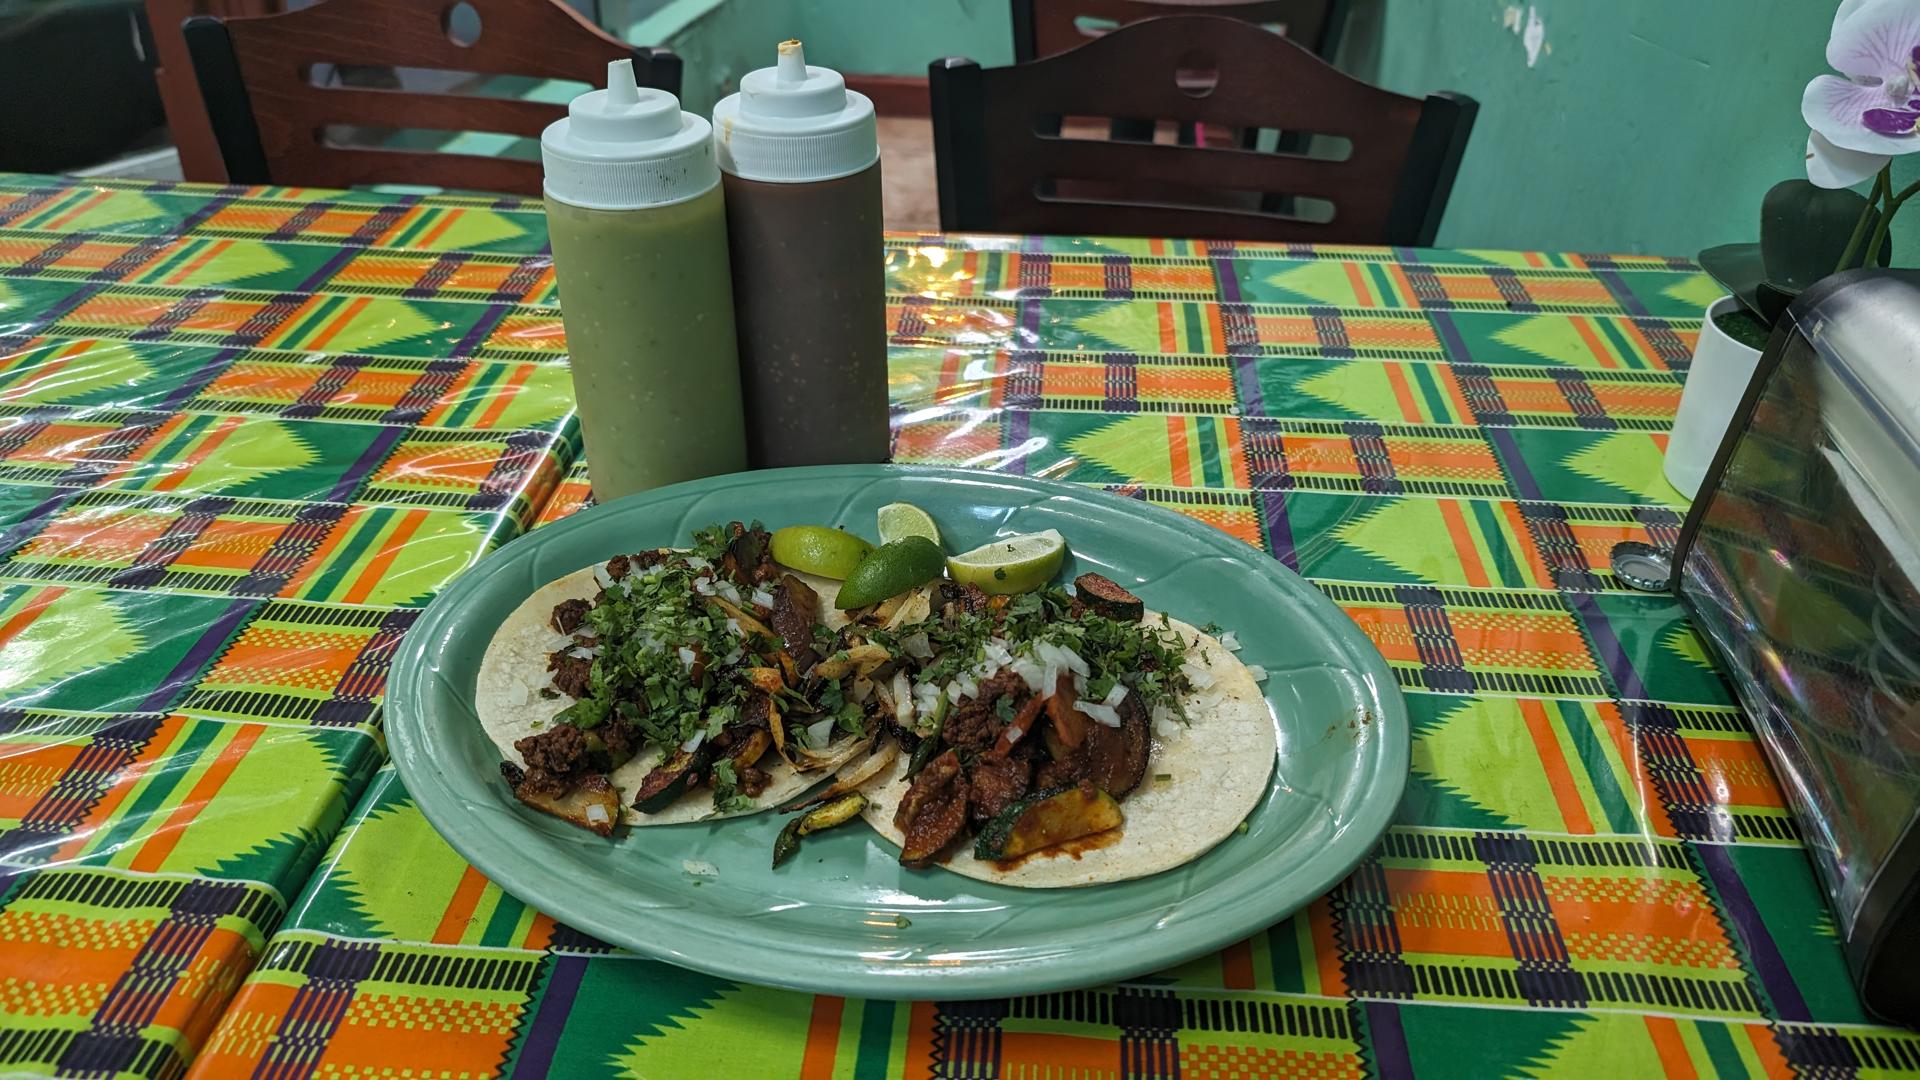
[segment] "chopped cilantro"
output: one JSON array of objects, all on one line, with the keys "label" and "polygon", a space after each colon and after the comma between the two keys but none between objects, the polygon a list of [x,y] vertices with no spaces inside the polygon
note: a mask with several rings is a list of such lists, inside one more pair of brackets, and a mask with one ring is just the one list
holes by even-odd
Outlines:
[{"label": "chopped cilantro", "polygon": [[754,804],[752,798],[738,791],[738,779],[731,760],[722,758],[712,766],[713,806],[719,812],[734,812],[750,809]]},{"label": "chopped cilantro", "polygon": [[994,707],[997,716],[1004,723],[1011,724],[1016,716],[1012,703],[1011,695],[1003,694],[996,698]]},{"label": "chopped cilantro", "polygon": [[894,922],[897,928],[905,929],[912,925],[911,920],[903,914],[896,914]]}]

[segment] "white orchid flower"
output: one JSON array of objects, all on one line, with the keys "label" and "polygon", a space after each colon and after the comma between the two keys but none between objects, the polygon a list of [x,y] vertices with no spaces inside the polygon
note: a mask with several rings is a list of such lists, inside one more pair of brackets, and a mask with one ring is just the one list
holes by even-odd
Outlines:
[{"label": "white orchid flower", "polygon": [[1802,98],[1803,118],[1812,130],[1806,151],[1809,181],[1828,188],[1850,187],[1876,174],[1894,156],[1920,151],[1920,0],[1845,0],[1838,6],[1826,53],[1828,64],[1846,75],[1821,75],[1809,83]]}]

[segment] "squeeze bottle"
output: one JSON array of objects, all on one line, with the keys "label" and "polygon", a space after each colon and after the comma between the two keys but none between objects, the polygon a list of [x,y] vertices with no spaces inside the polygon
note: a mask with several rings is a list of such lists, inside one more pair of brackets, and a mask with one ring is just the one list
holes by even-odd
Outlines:
[{"label": "squeeze bottle", "polygon": [[541,136],[545,205],[574,387],[594,497],[600,502],[679,481],[744,469],[746,456],[723,201],[708,122],[682,110],[673,94],[637,86],[630,59],[608,64],[608,88],[581,94]]},{"label": "squeeze bottle", "polygon": [[750,462],[757,467],[884,461],[889,453],[886,322],[881,178],[874,107],[864,95],[847,90],[841,74],[806,63],[799,40],[779,44],[776,65],[745,74],[739,92],[720,101],[713,110],[717,152],[725,191]]}]

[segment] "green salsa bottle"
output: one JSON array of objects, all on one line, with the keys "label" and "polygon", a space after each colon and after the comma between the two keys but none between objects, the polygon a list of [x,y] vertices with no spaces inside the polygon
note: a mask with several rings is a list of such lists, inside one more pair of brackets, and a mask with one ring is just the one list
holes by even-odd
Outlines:
[{"label": "green salsa bottle", "polygon": [[742,470],[747,461],[723,195],[708,122],[682,110],[673,94],[636,85],[630,59],[609,63],[608,88],[583,94],[542,135],[545,206],[576,400],[594,496],[602,502],[679,481]]}]

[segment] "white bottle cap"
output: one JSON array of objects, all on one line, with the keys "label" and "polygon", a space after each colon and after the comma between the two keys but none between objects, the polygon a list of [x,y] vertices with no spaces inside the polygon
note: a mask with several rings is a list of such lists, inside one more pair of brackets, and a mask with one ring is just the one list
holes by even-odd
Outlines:
[{"label": "white bottle cap", "polygon": [[714,107],[714,123],[719,164],[729,174],[756,181],[800,183],[833,179],[861,172],[878,160],[877,125],[873,103],[861,93],[847,90],[842,75],[830,69],[806,65],[800,40],[787,40],[778,46],[777,66],[748,72],[741,80],[741,92],[726,97]]},{"label": "white bottle cap", "polygon": [[622,210],[659,206],[690,199],[711,189],[720,180],[713,154],[710,124],[700,117],[682,111],[675,96],[659,89],[638,87],[630,58],[608,63],[608,89],[585,92],[570,103],[568,117],[551,123],[541,134],[545,194],[560,202],[589,209]]}]

